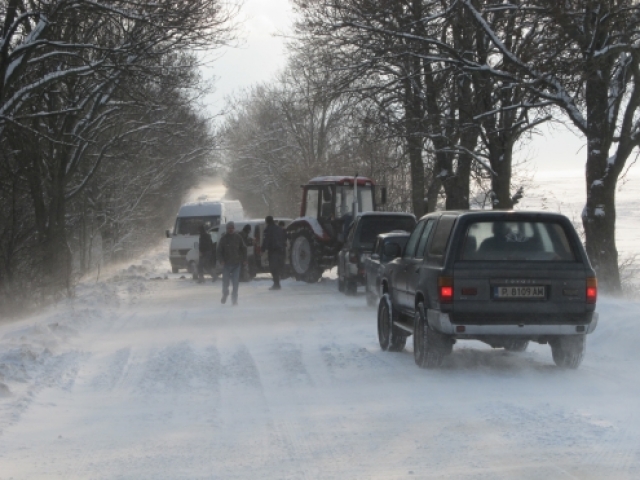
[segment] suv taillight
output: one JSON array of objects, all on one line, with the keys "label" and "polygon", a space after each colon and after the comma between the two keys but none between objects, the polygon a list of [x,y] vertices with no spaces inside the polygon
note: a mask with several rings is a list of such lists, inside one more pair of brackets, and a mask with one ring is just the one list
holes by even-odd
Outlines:
[{"label": "suv taillight", "polygon": [[453,302],[453,277],[438,277],[438,285],[439,299],[440,303],[448,304]]},{"label": "suv taillight", "polygon": [[597,277],[588,277],[586,283],[586,302],[589,304],[595,304],[597,299]]}]

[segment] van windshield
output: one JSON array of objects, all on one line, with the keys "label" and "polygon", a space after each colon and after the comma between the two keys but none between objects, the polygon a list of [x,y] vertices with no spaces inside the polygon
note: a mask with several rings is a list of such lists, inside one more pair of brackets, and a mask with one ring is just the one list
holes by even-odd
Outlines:
[{"label": "van windshield", "polygon": [[205,216],[183,217],[177,218],[175,228],[175,234],[180,235],[191,235],[195,236],[199,235],[199,226],[204,225],[207,230],[213,227],[220,225],[220,215],[215,215],[213,216]]},{"label": "van windshield", "polygon": [[564,230],[560,224],[552,222],[520,221],[483,221],[469,224],[460,259],[481,261],[504,260],[544,261],[575,261],[575,254]]},{"label": "van windshield", "polygon": [[410,216],[403,217],[387,216],[371,216],[362,218],[358,225],[358,230],[355,235],[353,246],[366,250],[372,250],[378,235],[396,230],[401,230],[411,232],[415,226],[416,222],[414,218]]}]

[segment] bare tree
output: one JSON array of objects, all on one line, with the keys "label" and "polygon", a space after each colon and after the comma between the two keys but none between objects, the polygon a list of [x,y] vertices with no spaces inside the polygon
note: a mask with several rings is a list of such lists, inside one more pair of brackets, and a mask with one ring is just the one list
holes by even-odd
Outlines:
[{"label": "bare tree", "polygon": [[536,57],[525,57],[512,49],[501,32],[494,29],[487,20],[487,11],[474,0],[463,0],[465,6],[509,65],[509,70],[498,68],[488,62],[480,67],[494,75],[526,87],[537,96],[558,106],[587,139],[586,182],[586,203],[582,216],[585,231],[587,251],[605,289],[614,292],[620,292],[620,280],[615,235],[615,193],[617,182],[631,154],[640,144],[640,70],[639,66],[640,36],[638,26],[640,19],[640,6],[633,0],[558,2],[547,0],[536,0],[509,4],[508,9],[534,9],[536,20],[529,25],[527,35],[538,43],[539,53]]},{"label": "bare tree", "polygon": [[[71,277],[71,258],[68,233],[74,202],[86,203],[83,193],[100,175],[103,180],[110,168],[103,168],[105,163],[122,163],[122,152],[136,143],[148,153],[154,149],[148,145],[171,138],[184,147],[177,139],[188,137],[188,131],[202,132],[203,121],[192,114],[198,86],[194,50],[219,46],[231,40],[233,9],[226,8],[219,0],[195,0],[188,2],[115,0],[107,2],[88,0],[8,0],[0,3],[0,13],[4,19],[0,33],[0,145],[5,154],[1,157],[3,170],[15,176],[4,184],[19,184],[20,198],[28,199],[33,225],[29,234],[33,239],[31,255],[50,279],[60,279],[67,288]],[[200,139],[183,152],[171,151],[177,155],[171,162],[161,155],[145,154],[148,183],[159,178],[163,169],[171,172],[171,165],[202,157],[213,146],[207,131],[206,145]],[[138,191],[140,199],[149,188]],[[15,212],[9,212],[8,218],[15,218]]]}]

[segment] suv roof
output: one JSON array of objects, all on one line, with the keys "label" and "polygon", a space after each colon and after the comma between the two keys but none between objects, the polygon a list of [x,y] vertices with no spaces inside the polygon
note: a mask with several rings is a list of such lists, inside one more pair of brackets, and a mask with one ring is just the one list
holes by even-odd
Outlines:
[{"label": "suv roof", "polygon": [[368,217],[373,216],[371,217],[379,216],[377,217],[392,216],[398,216],[411,217],[416,218],[412,213],[402,212],[396,212],[376,211],[370,211],[366,212],[359,212],[356,217]]},{"label": "suv roof", "polygon": [[521,218],[543,218],[554,219],[567,218],[565,215],[557,213],[544,211],[512,210],[467,210],[463,211],[457,210],[445,210],[428,213],[421,218],[429,216],[440,215],[471,217],[481,217],[492,218],[510,216]]}]

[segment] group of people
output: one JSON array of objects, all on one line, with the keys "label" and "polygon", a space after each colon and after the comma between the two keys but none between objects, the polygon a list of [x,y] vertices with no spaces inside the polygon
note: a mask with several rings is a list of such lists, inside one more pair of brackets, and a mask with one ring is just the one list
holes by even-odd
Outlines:
[{"label": "group of people", "polygon": [[[253,245],[253,239],[249,237],[251,229],[250,225],[246,225],[239,234],[235,230],[235,223],[231,221],[226,223],[226,233],[220,237],[217,243],[216,256],[223,269],[223,282],[221,303],[225,304],[229,296],[229,287],[232,286],[231,295],[232,305],[238,305],[238,292],[241,270],[247,263],[247,247]],[[265,219],[266,225],[261,246],[262,251],[268,253],[269,268],[273,279],[273,284],[268,290],[281,290],[280,279],[285,262],[286,246],[286,234],[284,228],[284,224],[280,225],[276,224],[273,217],[269,215]],[[212,264],[214,245],[204,226],[201,226],[199,244],[200,261],[198,267],[199,279],[203,279],[205,264]]]}]

